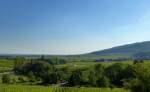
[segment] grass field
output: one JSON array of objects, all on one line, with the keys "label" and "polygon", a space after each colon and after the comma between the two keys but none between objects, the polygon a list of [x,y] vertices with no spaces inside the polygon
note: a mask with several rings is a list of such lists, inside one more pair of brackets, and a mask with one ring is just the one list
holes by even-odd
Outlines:
[{"label": "grass field", "polygon": [[0,92],[131,92],[129,91],[124,89],[116,88],[112,89],[106,88],[71,88],[63,87],[65,88],[55,87],[51,87],[37,86],[32,86],[18,85],[0,85]]},{"label": "grass field", "polygon": [[14,66],[14,61],[13,60],[1,59],[0,60],[0,67],[4,67],[11,68]]}]

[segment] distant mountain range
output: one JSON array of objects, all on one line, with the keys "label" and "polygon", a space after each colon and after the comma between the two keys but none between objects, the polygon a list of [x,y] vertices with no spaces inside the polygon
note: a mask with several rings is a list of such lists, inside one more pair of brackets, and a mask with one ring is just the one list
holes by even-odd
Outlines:
[{"label": "distant mountain range", "polygon": [[150,41],[144,41],[146,42],[141,42],[130,44],[125,45],[121,46],[115,47],[108,49],[103,50],[94,52],[88,54],[89,56],[92,55],[90,56],[95,56],[103,58],[131,58],[146,59],[150,59]]}]

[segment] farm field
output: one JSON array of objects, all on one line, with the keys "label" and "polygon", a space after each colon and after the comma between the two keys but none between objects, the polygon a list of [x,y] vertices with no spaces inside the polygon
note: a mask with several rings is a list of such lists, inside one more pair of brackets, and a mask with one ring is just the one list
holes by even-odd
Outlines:
[{"label": "farm field", "polygon": [[0,92],[129,92],[131,91],[119,88],[109,89],[111,88],[78,88],[72,87],[74,88],[69,87],[71,88],[67,87],[62,88],[60,87],[51,87],[37,86],[31,86],[27,85],[29,86],[19,85],[0,85]]}]

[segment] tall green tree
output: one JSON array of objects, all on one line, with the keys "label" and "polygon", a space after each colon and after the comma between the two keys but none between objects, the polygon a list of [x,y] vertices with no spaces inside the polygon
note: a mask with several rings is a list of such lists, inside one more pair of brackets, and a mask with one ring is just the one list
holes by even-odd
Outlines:
[{"label": "tall green tree", "polygon": [[110,81],[113,86],[117,86],[122,87],[123,85],[122,78],[123,80],[125,76],[123,70],[124,72],[124,65],[120,63],[116,63],[106,68],[105,72],[106,76],[110,79]]},{"label": "tall green tree", "polygon": [[134,65],[134,69],[135,75],[136,76],[134,80],[131,81],[131,86],[130,86],[132,91],[135,92],[150,92],[150,64],[138,63]]},{"label": "tall green tree", "polygon": [[76,86],[81,84],[82,80],[82,72],[79,68],[78,70],[75,70],[70,77],[68,81],[69,82],[69,86]]}]

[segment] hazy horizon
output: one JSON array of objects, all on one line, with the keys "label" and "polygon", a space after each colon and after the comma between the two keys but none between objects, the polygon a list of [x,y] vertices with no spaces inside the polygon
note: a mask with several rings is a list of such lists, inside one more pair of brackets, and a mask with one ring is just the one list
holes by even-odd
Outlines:
[{"label": "hazy horizon", "polygon": [[58,55],[81,54],[109,48],[122,45],[145,41],[150,41],[149,35],[150,33],[150,9],[149,0],[123,0],[125,1],[117,0],[112,0],[108,2],[107,0],[12,0],[1,0],[0,3],[0,44],[1,42],[0,49],[0,53],[3,54],[51,54]]},{"label": "hazy horizon", "polygon": [[66,56],[73,55],[82,55],[89,54],[94,52],[101,51],[109,49],[118,47],[123,46],[124,46],[137,43],[150,42],[150,41],[139,41],[141,42],[128,43],[114,46],[106,48],[93,51],[83,53],[79,53],[67,54],[55,54],[51,53],[53,54],[49,53],[0,53],[0,55],[53,55],[51,56],[55,55],[53,56],[58,55],[58,56],[61,55],[59,56],[63,55],[61,56],[68,55]]}]

